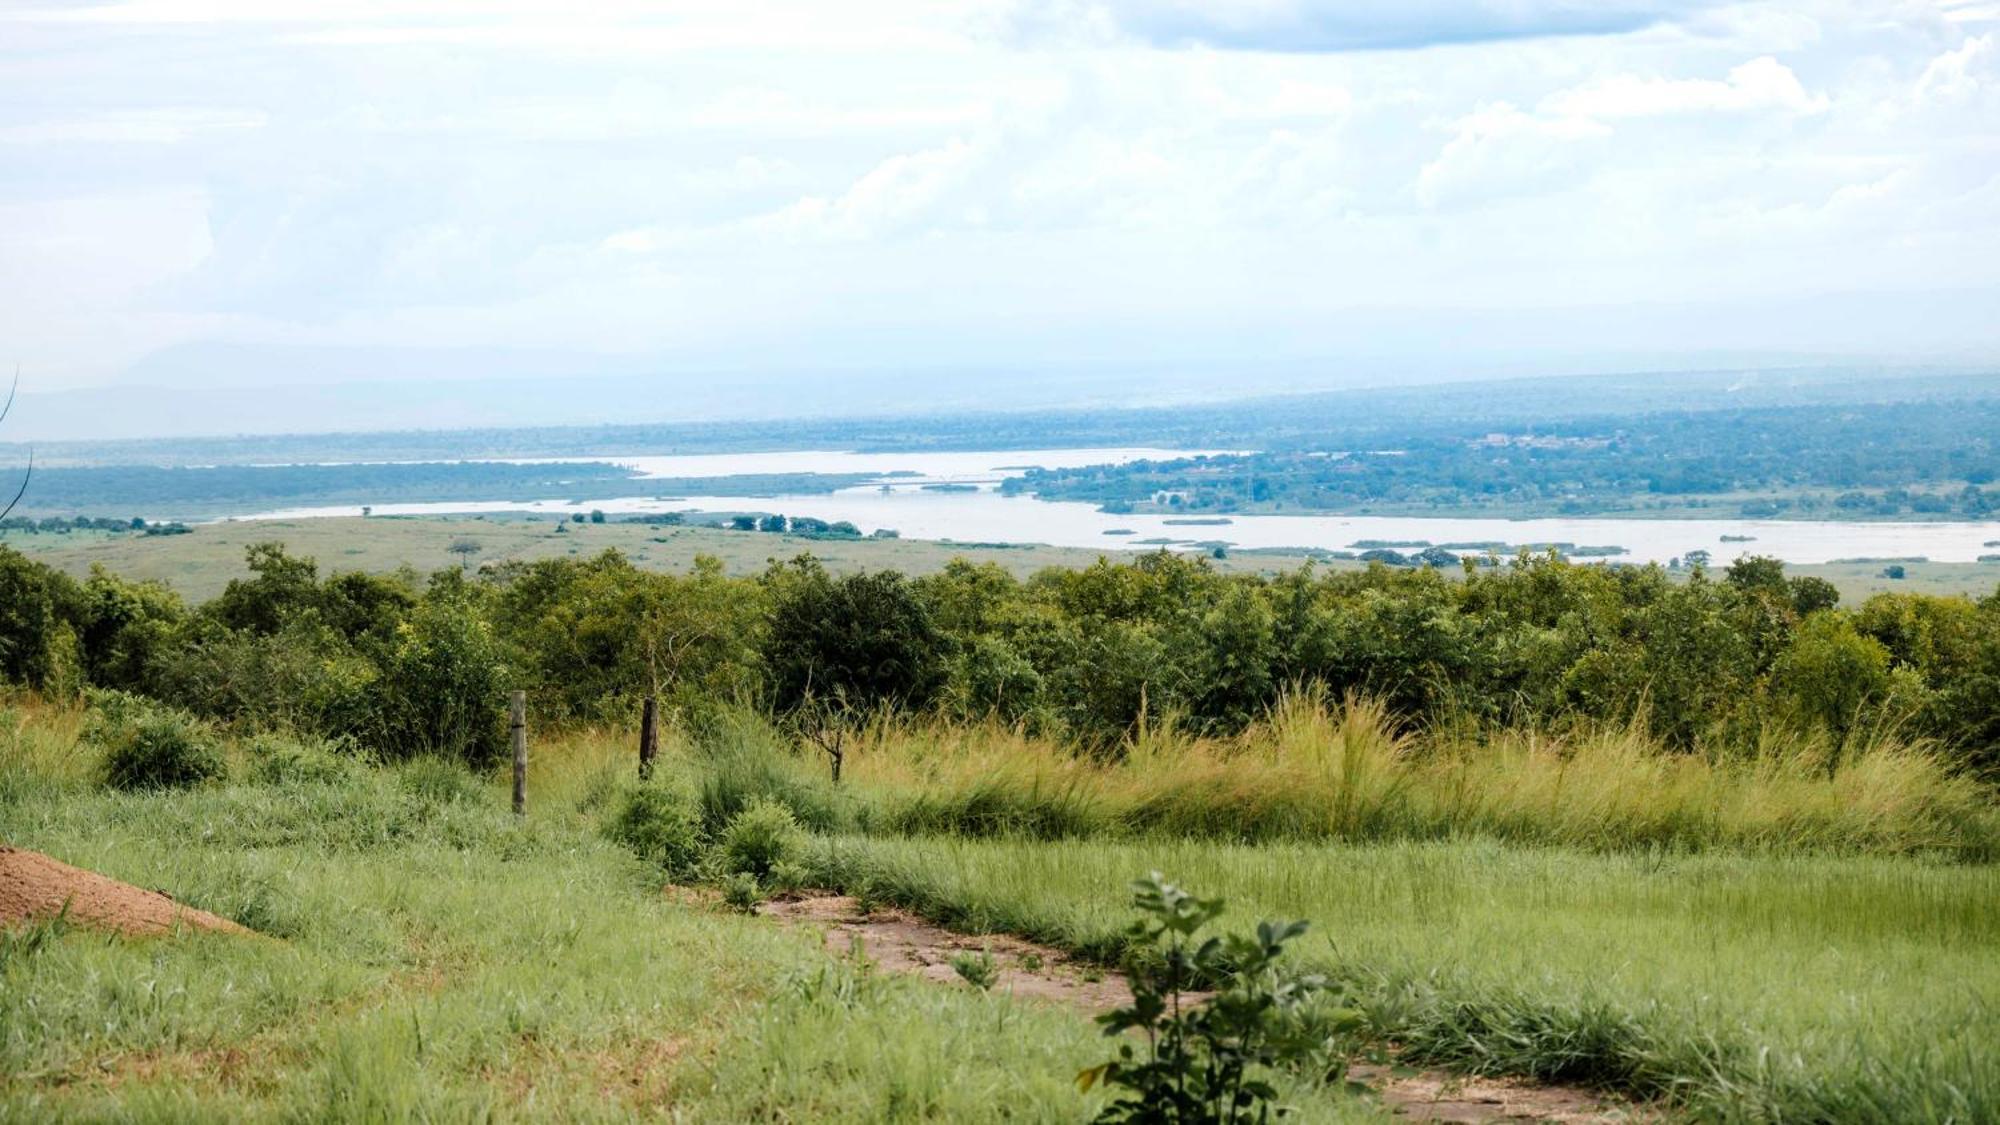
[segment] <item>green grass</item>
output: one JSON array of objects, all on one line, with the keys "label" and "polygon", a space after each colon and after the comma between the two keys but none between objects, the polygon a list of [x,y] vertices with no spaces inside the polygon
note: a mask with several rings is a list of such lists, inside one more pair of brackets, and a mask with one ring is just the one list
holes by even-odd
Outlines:
[{"label": "green grass", "polygon": [[[131,940],[55,923],[0,935],[0,1121],[125,1120],[447,1121],[508,1120],[1081,1121],[1098,1103],[1072,1087],[1074,1073],[1105,1055],[1104,1041],[1084,1017],[1064,1010],[868,972],[828,955],[813,936],[661,894],[659,874],[603,838],[596,824],[610,762],[586,739],[572,756],[544,755],[526,820],[511,817],[497,778],[445,787],[410,770],[371,770],[337,783],[219,784],[177,793],[117,794],[98,789],[72,713],[29,705],[0,712],[0,836],[241,921],[267,936],[192,935]],[[1295,1086],[1304,1121],[1372,1120],[1370,1104]]]},{"label": "green grass", "polygon": [[1126,917],[1101,888],[1152,868],[1202,893],[1227,895],[1233,920],[1302,916],[1316,923],[1302,954],[1338,980],[1380,1039],[1401,1043],[1409,1061],[1594,1084],[1676,1102],[1695,1115],[1724,1120],[1843,1121],[2000,1121],[2000,869],[1891,859],[1648,854],[1600,855],[1472,842],[1331,846],[1227,846],[1198,842],[1028,841],[846,837],[823,842],[815,861],[824,879],[912,907],[950,926],[1025,934],[1106,960],[1122,954]]},{"label": "green grass", "polygon": [[[632,768],[630,731],[589,729],[537,738],[525,821],[508,816],[500,777],[441,784],[433,766],[364,770],[340,781],[257,784],[246,744],[228,747],[232,781],[169,794],[104,791],[74,711],[28,702],[0,709],[0,837],[176,896],[269,935],[133,940],[47,926],[0,941],[0,1120],[245,1118],[330,1120],[617,1119],[660,1114],[687,1120],[1082,1120],[1095,1105],[1069,1082],[1106,1044],[1077,1014],[858,969],[797,932],[660,893],[660,876],[606,839],[601,828]],[[1127,953],[1125,883],[1149,869],[1231,903],[1226,923],[1295,916],[1314,922],[1298,956],[1329,975],[1373,1036],[1415,1063],[1605,1086],[1720,1121],[2000,1121],[2000,866],[1722,838],[1699,850],[1618,843],[1551,848],[1470,827],[1431,838],[1233,842],[1111,820],[1078,820],[1066,839],[909,835],[894,811],[920,781],[944,782],[864,741],[840,790],[751,724],[703,752],[671,743],[659,766],[666,782],[695,793],[711,831],[758,793],[781,797],[815,831],[808,859],[819,881],[913,908],[956,929],[1025,934],[1109,963]],[[1182,794],[1209,783],[1248,785],[1229,756],[1173,767],[1159,745],[1140,754]],[[1302,1121],[1365,1119],[1374,1107],[1294,1084]],[[1586,802],[1563,814],[1582,824],[1639,808]]]}]

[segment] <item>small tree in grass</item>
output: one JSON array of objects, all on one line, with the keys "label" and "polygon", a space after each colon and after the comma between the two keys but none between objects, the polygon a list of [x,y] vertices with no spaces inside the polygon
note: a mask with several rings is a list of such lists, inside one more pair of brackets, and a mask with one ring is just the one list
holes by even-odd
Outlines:
[{"label": "small tree in grass", "polygon": [[[1178,1125],[1265,1122],[1286,1112],[1266,1075],[1271,1069],[1310,1058],[1322,1046],[1300,1017],[1301,1004],[1326,985],[1323,978],[1311,975],[1285,977],[1277,967],[1286,945],[1306,931],[1306,922],[1260,922],[1253,935],[1198,936],[1222,912],[1223,900],[1197,898],[1154,872],[1132,884],[1134,905],[1143,915],[1128,931],[1135,953],[1130,973],[1133,1003],[1098,1017],[1106,1035],[1123,1038],[1115,1059],[1079,1073],[1078,1086],[1085,1091],[1101,1081],[1126,1092],[1101,1110],[1097,1122]],[[1143,1034],[1143,1052],[1127,1032]],[[1193,994],[1212,989],[1206,1000]]]}]

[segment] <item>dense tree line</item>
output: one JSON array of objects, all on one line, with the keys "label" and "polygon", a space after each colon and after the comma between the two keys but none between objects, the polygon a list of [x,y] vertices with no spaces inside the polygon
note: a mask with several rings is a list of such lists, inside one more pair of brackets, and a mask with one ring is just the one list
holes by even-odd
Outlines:
[{"label": "dense tree line", "polygon": [[491,565],[477,574],[320,575],[315,565],[270,544],[251,549],[248,574],[211,602],[190,608],[163,585],[128,582],[100,570],[83,582],[0,548],[0,677],[53,692],[111,687],[248,727],[290,727],[352,737],[390,755],[438,751],[475,759],[498,752],[501,692],[511,684],[531,691],[539,714],[561,720],[628,716],[639,696],[659,695],[687,722],[721,701],[756,706],[778,716],[867,714],[882,708],[1017,723],[1108,753],[1139,723],[1173,721],[1216,733],[1242,728],[1292,684],[1378,695],[1411,722],[1560,723],[1641,716],[1663,740],[1694,753],[1748,752],[1773,725],[1846,733],[1887,723],[1939,739],[1973,769],[2000,766],[2000,600],[1884,593],[1846,610],[1832,586],[1757,557],[1682,578],[1657,567],[1591,566],[1526,554],[1499,568],[1300,570],[1269,578],[1217,574],[1203,560],[1165,553],[1018,578],[998,566],[961,561],[922,579],[885,571],[836,577],[807,555],[740,578],[705,559],[684,575],[641,570],[619,554]]},{"label": "dense tree line", "polygon": [[1007,487],[1051,499],[1089,500],[1118,510],[1137,507],[1204,512],[1355,509],[1373,504],[1465,509],[1532,509],[1584,512],[1743,493],[1772,494],[1743,504],[1742,514],[1758,518],[1782,516],[1830,518],[1916,516],[1988,519],[2000,511],[2000,475],[2000,400],[1953,404],[1915,403],[1722,410],[1563,420],[1498,432],[1467,424],[1420,426],[1382,436],[1393,448],[1319,445],[1249,454],[1029,472]]}]

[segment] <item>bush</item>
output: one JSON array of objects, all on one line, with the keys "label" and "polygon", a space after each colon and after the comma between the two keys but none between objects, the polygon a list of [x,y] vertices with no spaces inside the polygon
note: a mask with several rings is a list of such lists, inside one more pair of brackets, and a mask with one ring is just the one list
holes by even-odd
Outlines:
[{"label": "bush", "polygon": [[193,786],[224,777],[227,764],[212,733],[201,722],[183,712],[124,698],[105,710],[94,711],[84,737],[104,749],[103,780],[110,787],[126,790],[166,789]]},{"label": "bush", "polygon": [[403,790],[425,805],[440,807],[477,800],[482,788],[478,779],[456,762],[437,756],[431,755],[416,758],[405,765],[400,772],[399,781]]},{"label": "bush", "polygon": [[804,833],[788,807],[778,802],[759,798],[730,820],[722,835],[720,846],[723,871],[730,873],[746,873],[762,879],[770,875],[774,867],[783,863],[797,863],[804,846]]},{"label": "bush", "polygon": [[980,991],[989,991],[999,979],[998,965],[990,952],[983,950],[976,953],[965,951],[953,955],[950,960],[953,971],[962,979]]},{"label": "bush", "polygon": [[733,873],[723,879],[723,894],[725,903],[733,908],[746,913],[752,912],[766,897],[756,876],[746,873]]},{"label": "bush", "polygon": [[393,760],[439,755],[477,768],[500,761],[506,750],[505,669],[492,630],[471,605],[450,597],[425,604],[413,617],[371,688],[370,708],[364,727],[370,748]]},{"label": "bush", "polygon": [[[1198,899],[1153,873],[1133,884],[1134,904],[1143,915],[1128,931],[1136,955],[1130,969],[1133,1003],[1098,1017],[1106,1035],[1121,1039],[1116,1059],[1081,1072],[1078,1084],[1085,1089],[1101,1080],[1128,1092],[1105,1107],[1096,1120],[1102,1123],[1149,1122],[1182,1125],[1262,1122],[1284,1112],[1266,1075],[1271,1069],[1304,1061],[1316,1048],[1313,1036],[1296,1034],[1305,1002],[1326,985],[1317,975],[1286,979],[1277,971],[1285,946],[1307,929],[1305,922],[1260,922],[1255,934],[1198,939],[1198,933],[1223,912],[1222,899]],[[1213,990],[1206,1003],[1192,1003],[1189,992]],[[1144,1054],[1135,1049],[1134,1029],[1143,1032]]]},{"label": "bush", "polygon": [[770,889],[773,894],[784,895],[795,894],[808,886],[812,880],[812,873],[809,867],[802,863],[790,861],[780,861],[772,865],[770,876]]},{"label": "bush", "polygon": [[637,785],[626,789],[605,829],[606,836],[628,847],[642,858],[661,866],[671,878],[691,873],[701,857],[703,843],[699,810],[692,798],[677,790],[661,785]]},{"label": "bush", "polygon": [[252,739],[248,745],[254,776],[265,784],[337,783],[351,780],[358,776],[362,767],[362,761],[353,747],[345,741],[263,734]]}]

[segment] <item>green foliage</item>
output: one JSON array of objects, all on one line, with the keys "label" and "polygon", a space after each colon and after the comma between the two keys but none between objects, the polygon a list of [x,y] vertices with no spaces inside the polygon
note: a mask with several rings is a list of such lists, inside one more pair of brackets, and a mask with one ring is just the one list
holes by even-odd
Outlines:
[{"label": "green foliage", "polygon": [[746,913],[752,913],[767,897],[758,877],[754,874],[746,871],[738,871],[725,874],[721,882],[724,903],[734,909]]},{"label": "green foliage", "polygon": [[381,674],[368,686],[366,710],[360,724],[360,736],[368,747],[388,760],[438,755],[479,768],[496,762],[507,752],[504,701],[508,675],[491,628],[466,599],[449,593],[427,599],[401,631],[395,648],[385,657]]},{"label": "green foliage", "polygon": [[336,784],[352,782],[358,777],[367,763],[353,746],[345,741],[267,733],[252,738],[245,744],[253,776],[266,784]]},{"label": "green foliage", "polygon": [[1868,707],[1881,701],[1890,687],[1889,654],[1879,642],[1858,634],[1849,620],[1824,611],[1807,619],[1796,632],[1789,648],[1776,662],[1771,673],[1772,691],[1805,727],[1821,727],[1844,737]]},{"label": "green foliage", "polygon": [[773,596],[763,652],[772,700],[779,711],[791,711],[814,699],[837,699],[844,705],[865,711],[886,706],[920,708],[928,705],[943,681],[947,646],[911,584],[894,572],[863,573],[834,578],[808,558],[786,566],[774,566],[764,579]]},{"label": "green foliage", "polygon": [[58,662],[59,636],[79,618],[82,596],[72,579],[7,547],[0,547],[0,678],[39,688],[48,684]]},{"label": "green foliage", "polygon": [[661,867],[670,878],[680,878],[692,872],[701,858],[704,844],[699,808],[691,797],[675,788],[655,783],[642,783],[625,788],[604,830],[609,837],[628,847],[644,859]]},{"label": "green foliage", "polygon": [[[1128,1092],[1102,1109],[1096,1121],[1183,1125],[1266,1121],[1285,1112],[1266,1072],[1311,1058],[1320,1046],[1299,1032],[1301,1007],[1326,981],[1317,975],[1283,976],[1278,965],[1287,944],[1306,932],[1306,922],[1260,922],[1253,936],[1237,934],[1202,938],[1201,931],[1224,911],[1221,899],[1198,899],[1155,873],[1133,883],[1133,905],[1142,915],[1130,930],[1132,1004],[1098,1017],[1106,1035],[1123,1038],[1115,1058],[1078,1076],[1084,1089],[1101,1080]],[[1129,1039],[1135,1030],[1145,1037],[1143,1053]]]},{"label": "green foliage", "polygon": [[990,991],[999,978],[999,967],[989,950],[961,951],[953,954],[949,962],[955,974],[967,983],[980,991]]},{"label": "green foliage", "polygon": [[115,789],[134,790],[182,788],[218,780],[226,774],[227,764],[215,735],[190,714],[133,698],[106,694],[100,696],[84,737],[103,751],[102,777],[105,784]]},{"label": "green foliage", "polygon": [[758,799],[731,818],[721,835],[718,844],[723,870],[730,873],[748,874],[760,880],[770,876],[776,865],[796,862],[803,854],[805,835],[789,808],[781,803],[767,799]]},{"label": "green foliage", "polygon": [[[1546,552],[1450,577],[1432,568],[1223,576],[1203,559],[1165,552],[1018,580],[996,567],[960,563],[918,581],[887,572],[836,578],[807,556],[744,579],[703,558],[686,574],[653,574],[616,553],[498,566],[476,578],[446,570],[419,596],[416,577],[320,576],[316,565],[267,543],[250,550],[250,573],[210,604],[188,611],[163,590],[97,575],[81,586],[19,556],[0,556],[0,587],[19,596],[0,606],[0,665],[13,678],[61,695],[86,684],[135,690],[238,729],[344,736],[389,759],[436,752],[485,766],[504,754],[504,692],[525,687],[537,724],[628,719],[643,695],[659,700],[663,724],[691,735],[717,767],[701,782],[705,826],[714,833],[754,795],[776,796],[816,831],[851,823],[852,809],[797,765],[798,752],[846,761],[876,715],[901,712],[1001,723],[1110,759],[1168,729],[1224,738],[1250,729],[1292,688],[1385,700],[1404,729],[1588,729],[1639,722],[1670,747],[1719,759],[1755,759],[1771,730],[1841,743],[1858,731],[1894,730],[1935,740],[1938,751],[1969,772],[2000,769],[2000,600],[1881,596],[1848,611],[1823,581],[1788,578],[1776,560],[1746,556],[1720,572],[1571,563]],[[775,719],[785,734],[748,729]]]},{"label": "green foliage", "polygon": [[783,895],[796,894],[812,885],[813,877],[811,868],[803,861],[781,860],[772,864],[769,876],[769,886],[772,894]]}]

